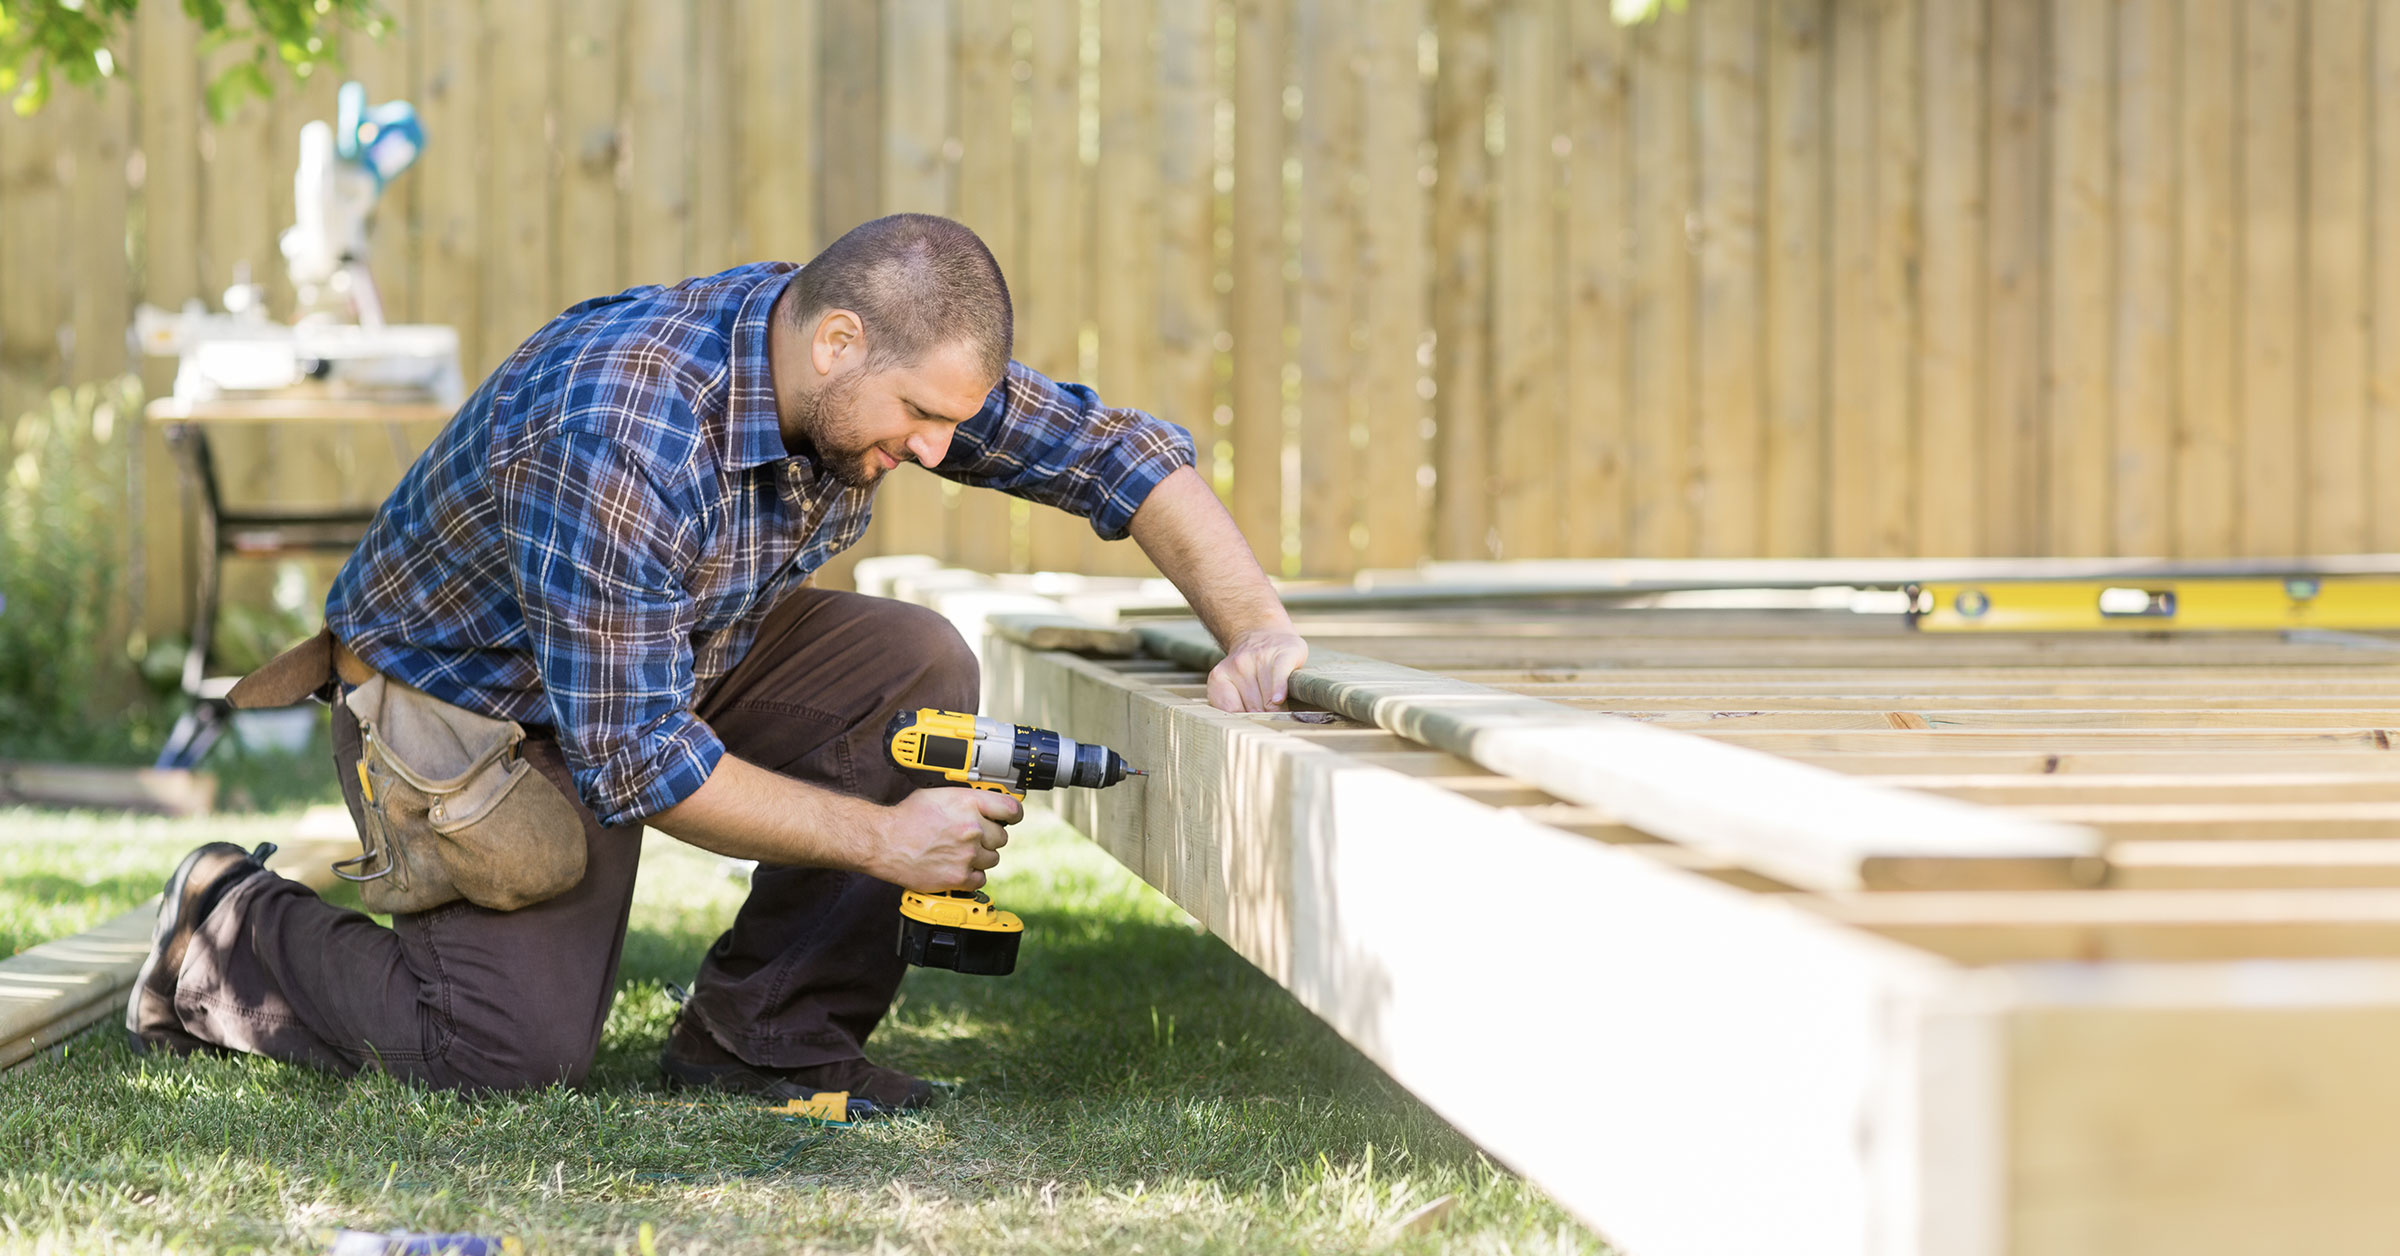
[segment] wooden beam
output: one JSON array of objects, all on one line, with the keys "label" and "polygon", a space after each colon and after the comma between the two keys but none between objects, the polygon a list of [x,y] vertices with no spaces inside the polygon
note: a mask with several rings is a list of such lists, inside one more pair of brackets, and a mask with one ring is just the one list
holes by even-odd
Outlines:
[{"label": "wooden beam", "polygon": [[218,789],[215,775],[180,769],[160,769],[0,761],[0,805],[39,805],[126,810],[183,817],[209,815]]},{"label": "wooden beam", "polygon": [[2044,891],[1976,891],[1788,896],[1785,900],[1841,922],[1969,964],[2066,961],[2286,959],[2327,957],[2382,958],[2400,957],[2400,888],[2276,890]]},{"label": "wooden beam", "polygon": [[2084,728],[2069,730],[2008,730],[1974,729],[1829,732],[1777,731],[1713,733],[1696,731],[1693,735],[1777,754],[1955,750],[2028,750],[2054,754],[2081,751],[2170,750],[2195,751],[2368,751],[2388,754],[2395,740],[2392,732],[2378,727],[2329,730],[2172,730]]},{"label": "wooden beam", "polygon": [[2400,802],[2400,775],[2370,775],[2323,772],[2294,772],[2228,775],[2163,773],[2104,775],[1977,774],[1897,775],[1862,778],[1883,786],[1918,789],[1981,804],[2263,803],[2268,802]]},{"label": "wooden beam", "polygon": [[[1292,681],[1297,700],[1346,714],[1532,784],[1566,801],[1603,808],[1646,831],[1732,860],[1786,883],[1820,889],[1861,888],[1867,864],[1877,859],[1962,858],[2048,861],[2058,884],[2080,884],[2095,874],[2096,837],[2075,827],[2020,819],[1931,797],[1862,786],[1838,774],[1634,723],[1565,708],[1369,659],[1320,650]],[[1222,654],[1198,624],[1142,627],[1145,645],[1188,666],[1206,665]]]},{"label": "wooden beam", "polygon": [[[46,942],[0,960],[0,1070],[4,1070],[105,1020],[123,1017],[126,997],[147,953],[158,910],[156,897],[74,937]],[[318,889],[333,884],[330,862],[356,851],[348,815],[336,807],[313,809],[300,820],[296,836],[269,860],[268,869]],[[332,837],[337,820],[342,834]]]}]

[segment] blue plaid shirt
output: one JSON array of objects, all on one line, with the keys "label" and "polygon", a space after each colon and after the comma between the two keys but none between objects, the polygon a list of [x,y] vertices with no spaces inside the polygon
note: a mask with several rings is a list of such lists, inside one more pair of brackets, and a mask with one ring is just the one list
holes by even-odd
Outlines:
[{"label": "blue plaid shirt", "polygon": [[[373,668],[467,709],[555,729],[583,799],[606,824],[648,817],[691,795],[715,769],[724,745],[692,711],[697,695],[741,660],[769,608],[866,529],[873,491],[848,487],[782,443],[767,359],[769,313],[797,266],[762,262],[666,287],[645,286],[573,306],[532,336],[487,378],[400,482],[333,584],[325,616],[336,635]],[[937,475],[1051,504],[1087,518],[1105,539],[1124,537],[1135,509],[1162,478],[1194,458],[1188,433],[1139,411],[1103,407],[1090,388],[1059,383],[1014,363],[977,415],[958,427]]]}]

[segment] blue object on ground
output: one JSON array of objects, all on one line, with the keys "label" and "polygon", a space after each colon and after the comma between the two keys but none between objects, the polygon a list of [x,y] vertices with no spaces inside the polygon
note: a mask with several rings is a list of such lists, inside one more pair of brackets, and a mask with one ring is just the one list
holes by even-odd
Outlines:
[{"label": "blue object on ground", "polygon": [[522,1249],[501,1237],[469,1234],[411,1233],[397,1231],[385,1233],[365,1232],[345,1229],[337,1232],[326,1256],[502,1256]]}]

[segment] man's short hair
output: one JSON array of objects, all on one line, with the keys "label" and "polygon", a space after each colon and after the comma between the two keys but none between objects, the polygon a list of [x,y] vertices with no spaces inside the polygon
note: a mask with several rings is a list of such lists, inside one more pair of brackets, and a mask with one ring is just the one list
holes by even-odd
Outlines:
[{"label": "man's short hair", "polygon": [[845,309],[857,314],[864,327],[870,369],[919,364],[931,350],[952,343],[966,343],[994,381],[1004,376],[1013,348],[1013,309],[1003,274],[989,250],[969,227],[935,215],[906,213],[877,218],[851,229],[809,262],[796,277],[798,325],[811,330],[830,310]]}]

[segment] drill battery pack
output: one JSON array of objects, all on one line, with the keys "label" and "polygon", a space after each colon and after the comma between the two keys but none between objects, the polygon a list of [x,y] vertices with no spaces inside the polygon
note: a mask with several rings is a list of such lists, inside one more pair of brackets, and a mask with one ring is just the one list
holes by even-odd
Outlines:
[{"label": "drill battery pack", "polygon": [[980,891],[963,890],[943,892],[903,891],[898,953],[907,963],[923,967],[951,969],[969,975],[1007,975],[1013,971],[1024,928],[1016,914],[992,907],[989,896]]}]

